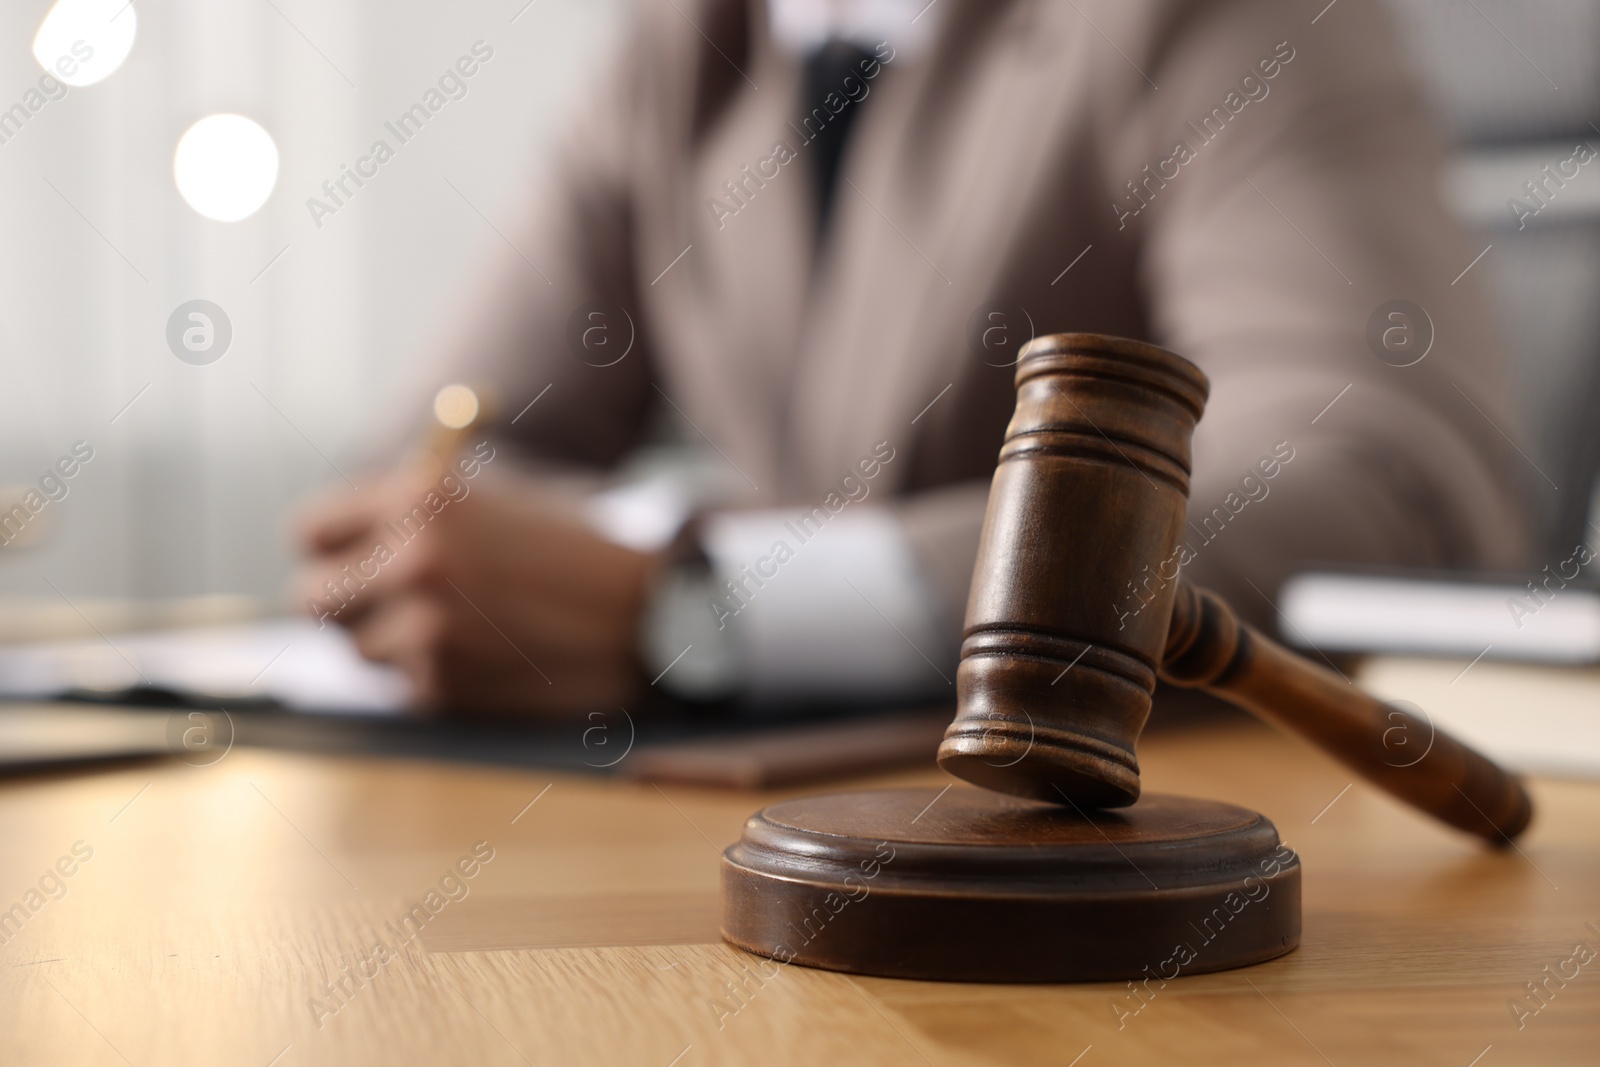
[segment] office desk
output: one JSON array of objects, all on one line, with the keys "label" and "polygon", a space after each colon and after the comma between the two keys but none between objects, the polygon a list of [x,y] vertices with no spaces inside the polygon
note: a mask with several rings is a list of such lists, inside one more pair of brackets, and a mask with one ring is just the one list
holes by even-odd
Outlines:
[{"label": "office desk", "polygon": [[[1233,726],[1151,736],[1142,750],[1146,788],[1230,799],[1266,812],[1304,859],[1304,942],[1291,956],[1247,970],[1179,979],[1138,998],[1124,984],[1000,987],[853,978],[788,966],[766,982],[744,970],[758,961],[715,942],[718,857],[748,813],[774,795],[720,793],[479,767],[305,756],[238,748],[210,768],[166,762],[0,783],[0,908],[8,908],[44,879],[51,893],[0,949],[0,1063],[97,1065],[502,1064],[999,1064],[1435,1064],[1594,1063],[1600,1056],[1600,961],[1569,963],[1579,941],[1599,949],[1600,784],[1536,781],[1539,817],[1518,850],[1490,852],[1378,796],[1327,760],[1261,727]],[[1508,1005],[1549,965],[1577,976],[1548,982],[1544,1006],[1518,1023]],[[446,883],[434,915],[424,895],[463,857],[474,876]],[[935,769],[874,782],[940,781]],[[395,949],[387,964],[372,949],[378,940]],[[428,920],[402,923],[414,903]]]}]

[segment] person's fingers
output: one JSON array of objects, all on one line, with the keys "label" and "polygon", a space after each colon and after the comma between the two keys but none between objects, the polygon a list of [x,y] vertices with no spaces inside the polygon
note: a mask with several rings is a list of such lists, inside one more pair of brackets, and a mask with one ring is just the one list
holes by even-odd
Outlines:
[{"label": "person's fingers", "polygon": [[404,590],[427,590],[436,594],[456,621],[452,629],[464,640],[531,650],[551,658],[583,657],[619,645],[632,647],[632,622],[639,610],[630,598],[605,594],[594,573],[606,569],[609,579],[635,563],[630,552],[622,562],[593,558],[595,538],[574,544],[562,554],[547,551],[538,525],[513,522],[493,510],[473,511],[471,498],[454,512],[448,510],[405,542],[393,538],[393,551],[369,556],[358,569],[359,575],[377,574],[374,591],[379,598]]},{"label": "person's fingers", "polygon": [[559,714],[612,706],[626,700],[635,690],[639,679],[625,656],[577,657],[552,655],[547,648],[540,648],[536,659],[474,613],[471,620],[435,593],[404,593],[379,604],[351,627],[357,649],[367,658],[397,666],[411,680],[417,705],[428,710],[493,714]]},{"label": "person's fingers", "polygon": [[362,538],[374,526],[377,493],[370,491],[340,489],[316,498],[301,508],[291,524],[295,539],[302,551],[312,554],[335,552]]},{"label": "person's fingers", "polygon": [[450,527],[443,523],[435,523],[416,532],[386,528],[380,532],[385,536],[374,536],[365,556],[369,561],[368,572],[376,571],[387,588],[449,588],[446,580],[465,581],[471,555],[470,545],[463,545]]},{"label": "person's fingers", "polygon": [[373,503],[342,502],[333,507],[346,509],[337,514],[330,510],[315,534],[325,546],[302,564],[294,586],[296,599],[319,619],[331,613],[336,620],[349,626],[389,599],[407,591],[449,586],[445,579],[465,554],[446,524],[436,523],[418,528],[377,521],[385,512],[383,502],[393,495],[392,486],[372,492]]},{"label": "person's fingers", "polygon": [[[537,585],[543,598],[556,602],[581,602],[594,600],[597,594],[616,595],[618,577],[638,569],[639,553],[600,539],[584,521],[563,504],[530,497],[502,501],[487,497],[465,499],[457,515],[463,543],[487,580],[513,579]],[[471,523],[475,511],[503,511],[515,521],[503,523]],[[645,575],[641,572],[636,583],[643,590]]]},{"label": "person's fingers", "polygon": [[397,556],[385,545],[374,540],[354,542],[343,551],[315,557],[303,563],[293,583],[295,601],[320,620],[330,616],[340,624],[351,625],[388,600],[418,585],[413,574],[394,565]]},{"label": "person's fingers", "polygon": [[323,623],[332,622],[348,627],[356,624],[381,603],[381,598],[375,595],[363,595],[365,591],[358,590],[351,592],[349,586],[339,584],[341,575],[337,569],[318,566],[314,568],[304,568],[295,579],[291,594],[295,607]]},{"label": "person's fingers", "polygon": [[446,635],[447,625],[444,613],[432,597],[415,594],[397,597],[377,605],[351,627],[352,636],[359,652],[368,659],[395,666],[408,676],[413,686],[417,703],[425,707],[437,707],[448,691],[440,679],[441,648]]},{"label": "person's fingers", "polygon": [[580,519],[536,492],[511,493],[484,485],[454,496],[396,475],[366,492],[326,501],[307,514],[306,541],[313,554],[296,579],[296,593],[315,617],[348,625],[363,656],[396,666],[412,680],[418,704],[426,708],[510,714],[574,713],[624,702],[643,684],[632,658],[633,634],[651,560],[597,538]]}]

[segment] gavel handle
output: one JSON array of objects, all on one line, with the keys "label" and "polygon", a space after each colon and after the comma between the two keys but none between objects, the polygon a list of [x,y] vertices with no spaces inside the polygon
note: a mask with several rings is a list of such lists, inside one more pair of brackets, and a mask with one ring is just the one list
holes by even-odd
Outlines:
[{"label": "gavel handle", "polygon": [[1161,673],[1162,678],[1178,686],[1199,687],[1266,720],[1303,735],[1369,781],[1448,824],[1499,845],[1508,843],[1529,825],[1532,802],[1519,780],[1473,749],[1398,708],[1384,704],[1336,674],[1288,650],[1238,620],[1230,607],[1214,593],[1179,582]]}]

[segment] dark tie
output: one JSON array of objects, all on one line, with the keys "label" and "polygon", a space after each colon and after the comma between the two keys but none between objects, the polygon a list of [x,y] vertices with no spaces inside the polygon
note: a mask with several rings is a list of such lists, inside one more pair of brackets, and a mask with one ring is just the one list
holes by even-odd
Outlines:
[{"label": "dark tie", "polygon": [[[814,178],[818,233],[825,234],[850,133],[868,94],[869,84],[861,69],[862,61],[873,57],[871,50],[834,38],[808,55],[805,61],[802,89],[800,127],[811,140],[801,151],[809,154]],[[836,113],[828,105],[829,94],[834,94],[834,107],[844,100],[843,107]]]}]

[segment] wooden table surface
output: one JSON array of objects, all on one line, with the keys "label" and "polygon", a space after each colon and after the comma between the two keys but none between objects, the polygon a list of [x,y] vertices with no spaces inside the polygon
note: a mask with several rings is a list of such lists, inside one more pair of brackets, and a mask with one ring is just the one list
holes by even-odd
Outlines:
[{"label": "wooden table surface", "polygon": [[[778,795],[701,791],[511,770],[236,749],[209,768],[175,762],[0,782],[0,910],[0,1034],[0,1062],[8,1065],[623,1064],[656,1067],[726,1064],[1317,1064],[1391,1063],[1487,1066],[1600,1062],[1600,962],[1577,945],[1600,949],[1600,784],[1539,780],[1533,786],[1540,813],[1518,850],[1489,851],[1378,796],[1327,760],[1262,728],[1234,726],[1148,737],[1141,751],[1146,789],[1221,798],[1263,810],[1304,858],[1304,942],[1292,955],[1248,970],[1178,979],[1139,999],[1123,984],[1003,987],[866,979],[785,966],[775,975],[715,940],[718,858],[750,811]],[[941,781],[934,769],[875,782]]]}]

